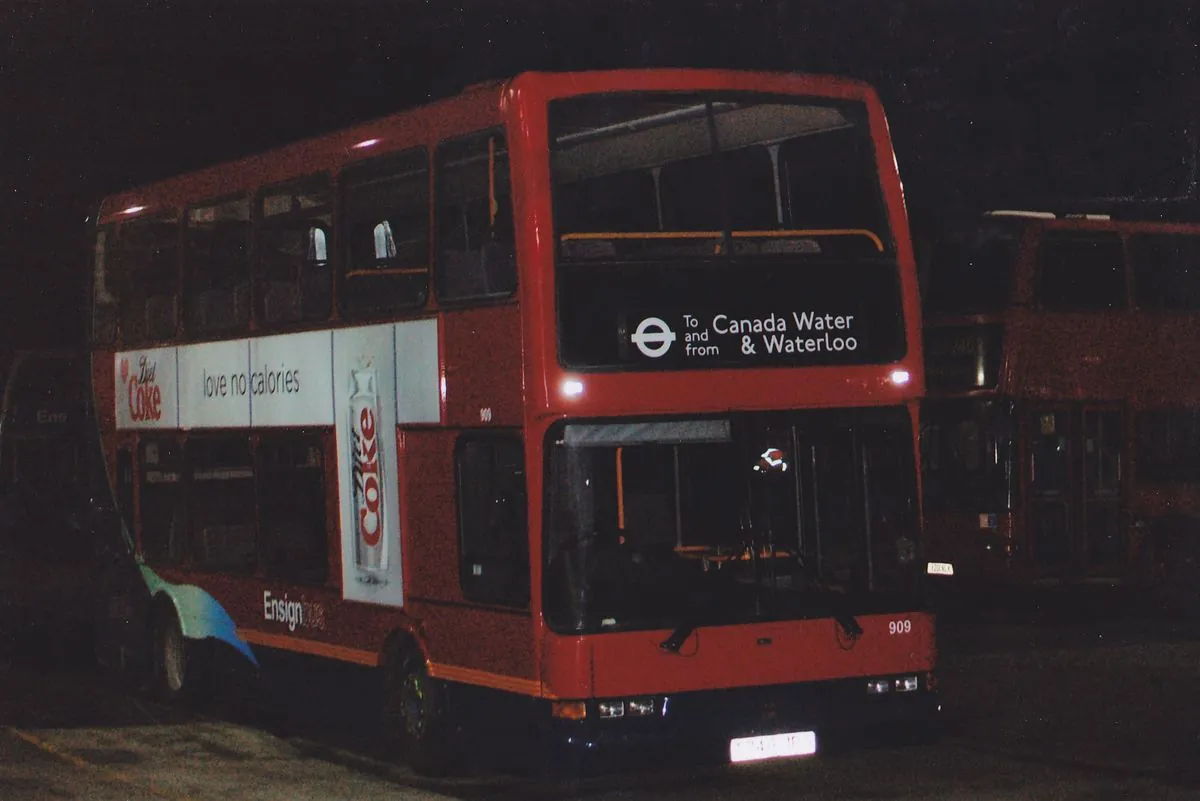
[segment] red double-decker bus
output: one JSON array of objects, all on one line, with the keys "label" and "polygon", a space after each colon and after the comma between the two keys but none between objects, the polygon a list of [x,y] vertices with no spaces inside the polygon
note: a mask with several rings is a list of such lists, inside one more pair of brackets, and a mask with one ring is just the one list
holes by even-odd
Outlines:
[{"label": "red double-decker bus", "polygon": [[386,731],[417,768],[442,767],[462,739],[483,734],[495,745],[529,735],[554,766],[632,746],[675,743],[702,760],[737,761],[807,754],[845,734],[927,724],[936,717],[934,618],[923,609],[916,420],[923,373],[916,273],[899,182],[881,105],[868,86],[834,78],[713,71],[649,70],[522,76],[354,128],[105,199],[96,233],[92,328],[98,419],[116,498],[134,538],[152,598],[156,679],[173,695],[195,684],[205,645],[239,653],[248,665],[276,649],[380,668]]},{"label": "red double-decker bus", "polygon": [[1180,600],[1196,594],[1194,558],[1200,526],[1200,270],[1200,225],[1010,211],[990,213],[968,231],[946,238],[934,254],[925,293],[928,398],[923,407],[924,503],[933,557],[977,587],[979,578],[1001,579],[1019,585],[1035,582],[1150,582]]}]

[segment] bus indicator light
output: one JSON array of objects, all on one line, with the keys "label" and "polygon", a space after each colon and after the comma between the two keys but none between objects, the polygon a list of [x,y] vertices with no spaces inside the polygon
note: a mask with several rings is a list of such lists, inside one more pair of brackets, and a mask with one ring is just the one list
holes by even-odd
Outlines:
[{"label": "bus indicator light", "polygon": [[383,477],[381,469],[378,404],[375,371],[369,364],[352,372],[352,392],[350,403],[352,485],[356,551],[356,563],[359,581],[372,584],[384,584],[387,565],[387,543],[383,536]]},{"label": "bus indicator light", "polygon": [[908,370],[902,369],[896,369],[891,372],[890,377],[890,381],[897,386],[903,386],[910,382],[911,376]]},{"label": "bus indicator light", "polygon": [[551,705],[551,713],[553,718],[564,720],[585,720],[587,716],[587,707],[585,702],[581,701],[554,701]]}]

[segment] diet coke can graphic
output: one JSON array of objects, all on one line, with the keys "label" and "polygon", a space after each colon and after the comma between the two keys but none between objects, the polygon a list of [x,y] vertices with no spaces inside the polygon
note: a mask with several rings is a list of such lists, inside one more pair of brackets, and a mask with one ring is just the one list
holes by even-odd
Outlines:
[{"label": "diet coke can graphic", "polygon": [[372,584],[385,584],[387,565],[387,543],[384,534],[384,477],[382,471],[381,439],[377,384],[377,373],[369,361],[352,371],[350,406],[352,509],[355,540],[357,576],[359,581]]}]

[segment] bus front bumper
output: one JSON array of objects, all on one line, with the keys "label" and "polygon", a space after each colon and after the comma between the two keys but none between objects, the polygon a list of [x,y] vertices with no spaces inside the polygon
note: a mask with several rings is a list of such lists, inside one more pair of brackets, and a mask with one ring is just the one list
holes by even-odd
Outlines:
[{"label": "bus front bumper", "polygon": [[[717,765],[733,761],[731,742],[736,739],[766,738],[752,741],[754,746],[765,746],[758,754],[771,754],[773,743],[807,741],[811,732],[816,754],[880,742],[911,743],[928,742],[939,734],[941,705],[932,674],[914,673],[823,682],[685,693],[656,697],[654,714],[599,718],[599,702],[588,702],[588,716],[582,720],[551,720],[547,745],[547,766],[552,774],[573,775],[696,764]],[[915,690],[897,689],[915,677],[920,685]],[[801,738],[771,738],[782,734],[805,735]]]}]

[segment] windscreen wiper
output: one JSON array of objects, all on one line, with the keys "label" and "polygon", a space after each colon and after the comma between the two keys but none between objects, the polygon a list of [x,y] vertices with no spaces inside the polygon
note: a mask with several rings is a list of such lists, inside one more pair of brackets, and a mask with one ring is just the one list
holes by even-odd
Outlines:
[{"label": "windscreen wiper", "polygon": [[689,622],[685,622],[674,629],[669,637],[661,642],[659,646],[661,650],[672,653],[679,653],[682,646],[686,641],[696,630],[696,624]]},{"label": "windscreen wiper", "polygon": [[863,634],[863,630],[861,626],[854,615],[843,611],[834,613],[834,620],[841,629],[844,635],[851,640],[856,640]]}]

